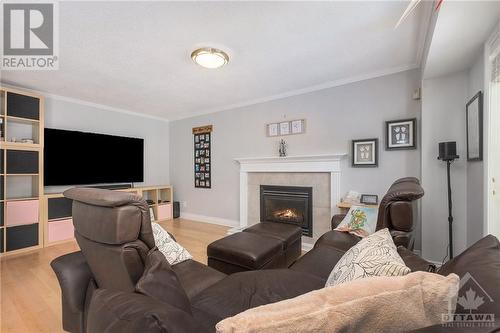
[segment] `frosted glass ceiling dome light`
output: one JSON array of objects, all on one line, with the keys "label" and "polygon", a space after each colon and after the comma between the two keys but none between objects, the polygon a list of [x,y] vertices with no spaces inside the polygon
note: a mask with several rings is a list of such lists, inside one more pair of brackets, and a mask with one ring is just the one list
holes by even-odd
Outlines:
[{"label": "frosted glass ceiling dome light", "polygon": [[205,68],[214,69],[219,68],[223,66],[229,62],[229,56],[224,52],[220,50],[215,48],[206,47],[202,48],[196,50],[192,52],[191,57],[194,62],[199,65]]}]

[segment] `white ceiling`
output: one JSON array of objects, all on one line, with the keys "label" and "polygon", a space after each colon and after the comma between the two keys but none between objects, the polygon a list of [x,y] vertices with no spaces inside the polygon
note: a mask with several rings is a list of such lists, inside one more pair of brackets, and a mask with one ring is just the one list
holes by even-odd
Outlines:
[{"label": "white ceiling", "polygon": [[500,1],[444,1],[441,7],[432,38],[432,42],[430,47],[424,72],[424,78],[431,78],[457,72],[463,70],[468,69],[479,55],[486,40],[492,32],[495,26],[500,20]]},{"label": "white ceiling", "polygon": [[[397,30],[393,28],[409,1],[355,2],[60,2],[60,67],[59,71],[2,72],[2,81],[36,90],[173,120],[217,111],[337,85],[343,83],[418,67],[420,60],[427,16],[426,4],[419,7]],[[215,46],[230,54],[230,63],[220,70],[208,70],[195,65],[190,58],[190,52],[201,46]]]}]

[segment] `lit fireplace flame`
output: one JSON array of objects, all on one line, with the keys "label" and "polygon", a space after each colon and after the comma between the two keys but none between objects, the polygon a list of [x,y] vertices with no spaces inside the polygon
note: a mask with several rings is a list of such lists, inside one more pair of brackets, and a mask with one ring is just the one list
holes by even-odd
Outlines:
[{"label": "lit fireplace flame", "polygon": [[286,209],[275,213],[275,217],[276,216],[280,218],[296,218],[297,216],[297,215],[294,211],[290,209]]}]

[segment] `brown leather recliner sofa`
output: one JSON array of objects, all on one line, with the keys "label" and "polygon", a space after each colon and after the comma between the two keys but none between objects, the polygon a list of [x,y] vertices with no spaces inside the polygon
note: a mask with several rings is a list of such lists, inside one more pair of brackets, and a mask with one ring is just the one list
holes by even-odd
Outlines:
[{"label": "brown leather recliner sofa", "polygon": [[[381,201],[379,207],[376,230],[388,228],[396,245],[405,247],[412,250],[414,246],[414,229],[416,224],[418,211],[418,201],[424,194],[424,189],[420,186],[420,182],[417,178],[411,177],[407,177],[396,180],[391,186]],[[332,222],[332,229],[335,229],[345,216],[344,214],[333,215]]]},{"label": "brown leather recliner sofa", "polygon": [[[56,258],[51,264],[59,280],[62,291],[63,315],[63,329],[73,332],[213,332],[218,321],[253,307],[291,298],[324,287],[325,281],[333,267],[345,252],[344,248],[355,244],[360,240],[335,231],[328,232],[316,243],[314,248],[287,269],[273,269],[238,273],[227,276],[193,260],[189,260],[164,269],[172,270],[180,283],[179,292],[186,294],[192,310],[182,310],[174,300],[162,301],[136,291],[136,284],[143,274],[146,258],[154,246],[146,203],[142,199],[131,194],[96,189],[71,189],[64,194],[73,200],[75,235],[82,250]],[[460,275],[470,272],[494,299],[500,300],[500,290],[496,287],[500,277],[500,244],[496,238],[488,236],[442,268],[438,273],[446,274],[454,272]],[[428,270],[432,265],[400,245],[398,249],[406,264],[413,270]],[[344,235],[341,246],[323,240],[330,234]],[[500,315],[499,307],[489,304],[485,310]]]}]

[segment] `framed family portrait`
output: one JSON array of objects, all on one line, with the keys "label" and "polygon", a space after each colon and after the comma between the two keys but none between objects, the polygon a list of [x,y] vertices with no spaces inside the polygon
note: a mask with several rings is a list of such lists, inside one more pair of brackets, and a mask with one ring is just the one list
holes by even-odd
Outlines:
[{"label": "framed family portrait", "polygon": [[386,150],[416,149],[416,118],[408,119],[389,121],[386,122]]},{"label": "framed family portrait", "polygon": [[378,138],[373,139],[352,140],[352,167],[378,167]]},{"label": "framed family portrait", "polygon": [[482,93],[480,90],[466,105],[466,123],[467,151],[467,161],[483,161],[483,108]]}]

